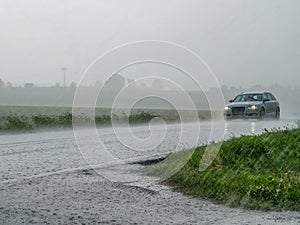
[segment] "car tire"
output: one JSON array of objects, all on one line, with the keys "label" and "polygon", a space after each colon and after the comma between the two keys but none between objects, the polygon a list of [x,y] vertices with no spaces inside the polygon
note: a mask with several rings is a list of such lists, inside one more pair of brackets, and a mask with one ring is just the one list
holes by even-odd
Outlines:
[{"label": "car tire", "polygon": [[259,116],[259,120],[263,120],[265,117],[265,110],[266,109],[262,108],[260,110]]}]

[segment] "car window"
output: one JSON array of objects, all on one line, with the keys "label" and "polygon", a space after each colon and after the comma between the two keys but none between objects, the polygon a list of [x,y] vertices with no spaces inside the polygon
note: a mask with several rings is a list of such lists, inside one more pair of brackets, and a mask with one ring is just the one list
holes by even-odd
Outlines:
[{"label": "car window", "polygon": [[235,97],[234,102],[240,102],[245,101],[245,96],[243,95],[239,95]]},{"label": "car window", "polygon": [[276,98],[274,97],[275,96],[270,93],[268,93],[271,100],[276,100]]},{"label": "car window", "polygon": [[243,95],[238,95],[234,100],[234,102],[247,102],[258,101],[262,101],[262,95],[260,94],[241,94]]},{"label": "car window", "polygon": [[272,97],[271,97],[270,93],[266,93],[268,99],[271,100],[272,100]]},{"label": "car window", "polygon": [[265,92],[263,95],[263,100],[268,100],[269,98]]},{"label": "car window", "polygon": [[262,98],[261,94],[248,94],[248,101],[261,101],[262,99]]}]

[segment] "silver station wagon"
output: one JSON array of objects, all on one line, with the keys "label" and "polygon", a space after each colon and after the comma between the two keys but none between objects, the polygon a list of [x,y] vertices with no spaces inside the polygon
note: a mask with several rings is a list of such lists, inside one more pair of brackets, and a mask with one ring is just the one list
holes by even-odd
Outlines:
[{"label": "silver station wagon", "polygon": [[274,96],[274,95],[268,92],[247,92],[237,95],[232,101],[231,99],[225,107],[224,115],[225,119],[251,118],[263,119],[266,117],[272,117],[278,119],[280,118],[280,107],[279,103]]}]

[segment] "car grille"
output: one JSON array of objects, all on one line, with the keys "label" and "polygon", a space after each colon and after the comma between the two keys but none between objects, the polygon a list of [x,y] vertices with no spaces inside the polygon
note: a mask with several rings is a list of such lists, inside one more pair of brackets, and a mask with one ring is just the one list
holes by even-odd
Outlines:
[{"label": "car grille", "polygon": [[232,114],[233,116],[244,115],[245,107],[233,107],[232,110]]}]

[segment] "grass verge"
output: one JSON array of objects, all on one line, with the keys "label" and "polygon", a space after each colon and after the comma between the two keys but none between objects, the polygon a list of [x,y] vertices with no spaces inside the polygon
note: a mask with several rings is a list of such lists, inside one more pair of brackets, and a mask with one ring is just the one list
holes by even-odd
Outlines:
[{"label": "grass verge", "polygon": [[[21,114],[13,113],[0,117],[0,132],[19,132],[29,130],[41,129],[46,128],[65,128],[72,127],[72,122],[75,121],[83,126],[90,125],[93,121],[93,119],[83,114],[74,116],[69,112],[62,112],[64,113],[54,115],[38,114],[27,115]],[[110,114],[96,115],[94,119],[97,126],[107,126],[111,125],[112,120],[112,116],[115,121],[121,124],[128,120],[130,124],[138,124],[147,123],[151,121],[154,117],[160,117],[160,115],[148,112],[141,111],[136,113],[129,116],[123,115],[119,116],[114,114],[111,116]]]},{"label": "grass verge", "polygon": [[186,151],[169,155],[169,162],[163,162],[157,165],[149,174],[159,176],[163,177],[174,170],[178,161],[183,163],[187,159],[179,160],[183,158],[191,156],[185,165],[173,176],[167,178],[166,183],[172,186],[186,194],[235,207],[240,207],[253,209],[272,210],[291,210],[300,211],[300,128],[288,130],[275,130],[258,135],[235,137],[223,142],[220,150],[217,156],[211,165],[204,171],[199,171],[199,164],[206,147],[206,146],[197,147],[194,151]]}]

